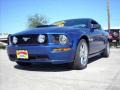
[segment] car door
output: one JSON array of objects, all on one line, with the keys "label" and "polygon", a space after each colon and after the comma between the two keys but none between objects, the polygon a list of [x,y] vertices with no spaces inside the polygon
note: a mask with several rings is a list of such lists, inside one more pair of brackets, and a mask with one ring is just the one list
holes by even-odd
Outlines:
[{"label": "car door", "polygon": [[106,35],[102,29],[101,30],[101,26],[98,30],[99,35],[98,39],[99,37],[99,51],[103,50],[104,49],[106,44],[105,43],[107,39]]},{"label": "car door", "polygon": [[91,24],[90,34],[89,32],[90,47],[90,52],[88,53],[92,54],[100,51],[101,49],[102,51],[103,43],[103,36],[102,38],[103,33],[101,32],[100,27],[94,27],[97,26],[101,26],[95,21],[91,21],[90,25]]}]

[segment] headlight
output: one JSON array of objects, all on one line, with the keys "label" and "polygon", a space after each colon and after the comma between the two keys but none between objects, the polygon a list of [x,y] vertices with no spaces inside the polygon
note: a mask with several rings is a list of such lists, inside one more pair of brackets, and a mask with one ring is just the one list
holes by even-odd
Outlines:
[{"label": "headlight", "polygon": [[13,41],[13,44],[16,44],[18,41],[17,37],[14,36],[13,39],[12,43]]},{"label": "headlight", "polygon": [[68,41],[68,39],[66,35],[59,35],[59,40],[60,44],[66,44]]},{"label": "headlight", "polygon": [[39,35],[38,38],[38,42],[40,43],[44,43],[45,41],[45,35]]}]

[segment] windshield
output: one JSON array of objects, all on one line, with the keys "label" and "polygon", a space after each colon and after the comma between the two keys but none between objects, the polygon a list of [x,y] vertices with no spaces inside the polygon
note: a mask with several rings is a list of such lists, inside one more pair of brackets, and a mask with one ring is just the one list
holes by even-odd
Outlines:
[{"label": "windshield", "polygon": [[55,25],[56,25],[60,27],[67,26],[80,27],[87,28],[88,26],[88,21],[87,21],[83,19],[73,19],[69,20],[59,21],[52,24]]}]

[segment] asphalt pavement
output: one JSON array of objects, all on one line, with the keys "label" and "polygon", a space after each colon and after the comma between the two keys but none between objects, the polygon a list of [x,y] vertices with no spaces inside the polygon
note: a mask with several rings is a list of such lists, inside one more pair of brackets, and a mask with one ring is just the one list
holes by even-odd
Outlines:
[{"label": "asphalt pavement", "polygon": [[6,50],[0,50],[0,90],[120,90],[120,49],[111,49],[111,53],[109,58],[103,58],[100,56],[94,57],[96,58],[91,58],[90,60],[87,68],[83,70],[75,70],[69,69],[66,65],[62,65],[40,64],[35,64],[29,67],[21,67],[14,62],[11,62],[8,57],[7,54]]}]

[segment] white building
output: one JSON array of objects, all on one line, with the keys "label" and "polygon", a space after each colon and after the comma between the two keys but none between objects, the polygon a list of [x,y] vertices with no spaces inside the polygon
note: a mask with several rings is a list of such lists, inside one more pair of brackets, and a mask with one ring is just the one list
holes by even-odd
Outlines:
[{"label": "white building", "polygon": [[0,45],[6,45],[8,44],[3,42],[3,41],[7,42],[7,38],[9,34],[7,33],[0,33]]}]

